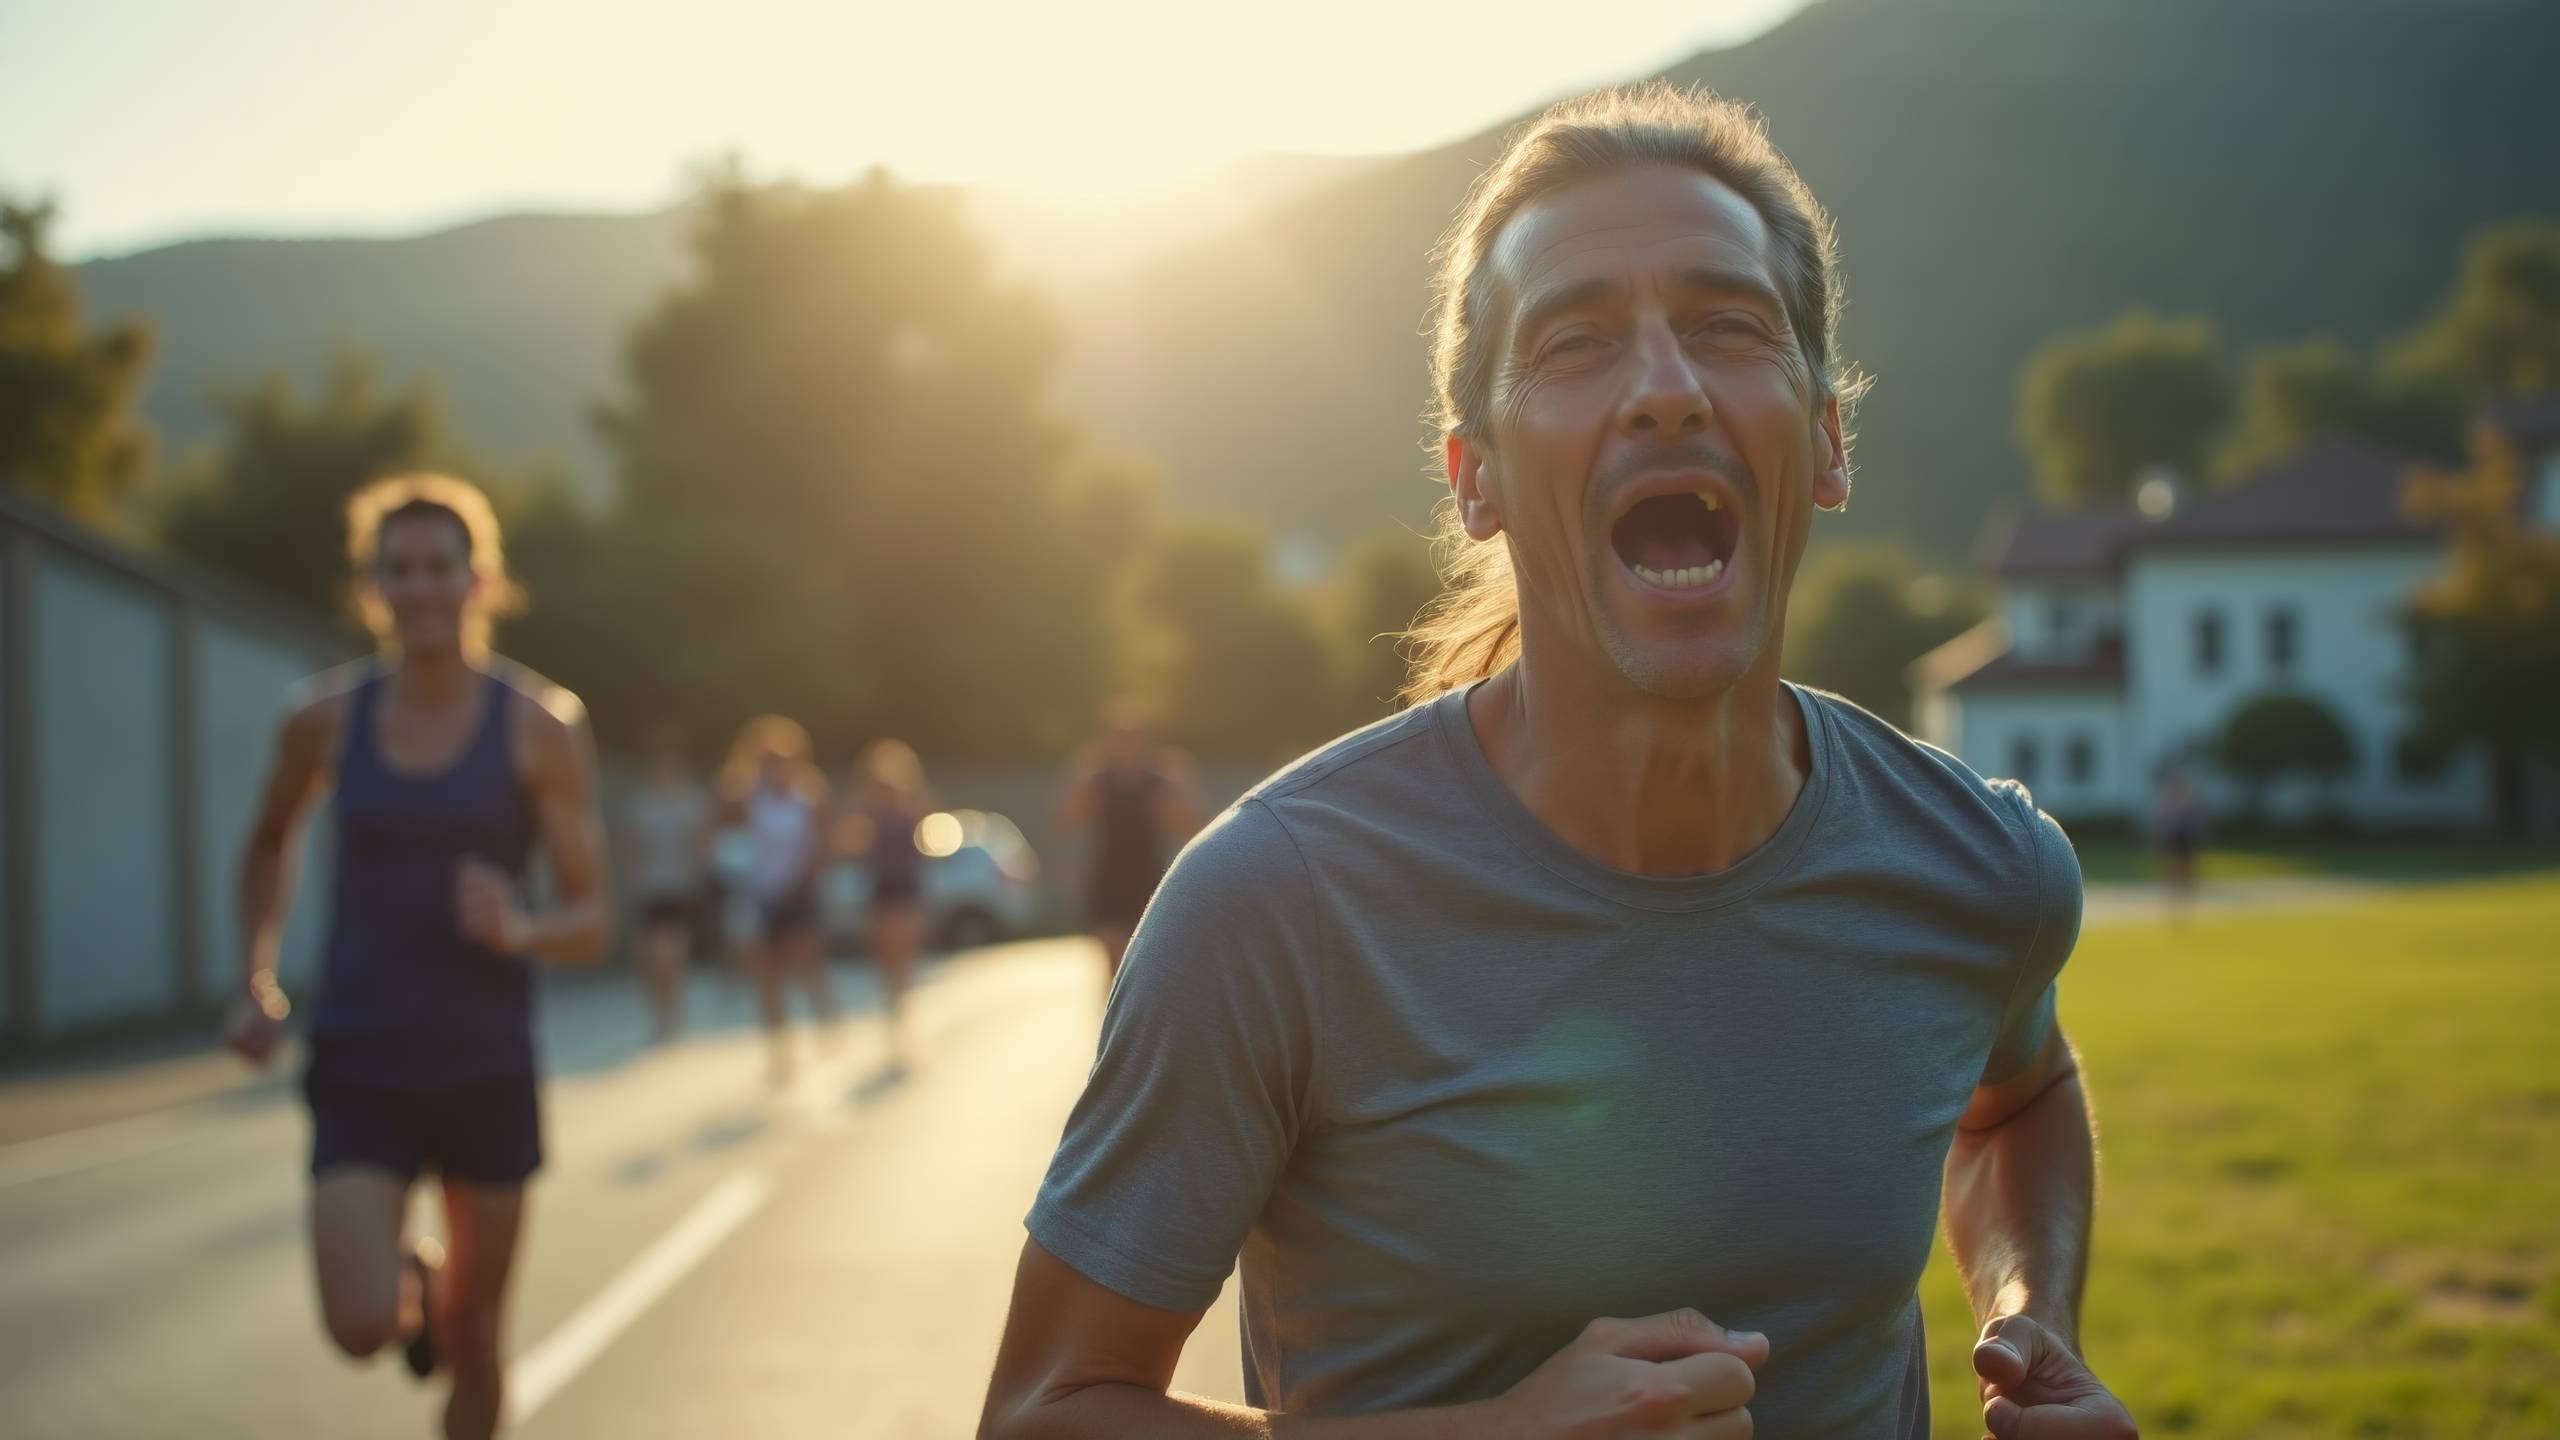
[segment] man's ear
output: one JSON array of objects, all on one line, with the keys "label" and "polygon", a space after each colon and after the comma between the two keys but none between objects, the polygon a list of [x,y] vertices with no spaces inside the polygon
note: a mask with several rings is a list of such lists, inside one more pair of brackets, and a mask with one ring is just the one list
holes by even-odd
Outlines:
[{"label": "man's ear", "polygon": [[1851,489],[1837,394],[1825,395],[1822,412],[1818,419],[1819,468],[1814,478],[1813,499],[1818,508],[1833,511],[1844,510],[1850,498]]},{"label": "man's ear", "polygon": [[1493,481],[1499,478],[1487,448],[1454,428],[1444,435],[1444,461],[1464,532],[1474,541],[1490,540],[1503,531],[1503,523]]}]

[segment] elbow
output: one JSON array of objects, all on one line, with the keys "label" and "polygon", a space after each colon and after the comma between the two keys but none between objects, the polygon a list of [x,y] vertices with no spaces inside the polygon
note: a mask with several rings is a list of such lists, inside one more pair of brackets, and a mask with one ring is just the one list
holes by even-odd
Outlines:
[{"label": "elbow", "polygon": [[1037,1387],[1026,1392],[1011,1390],[991,1390],[976,1431],[978,1440],[1076,1440],[1092,1431],[1090,1426],[1078,1424],[1075,1403],[1083,1387],[1052,1386]]},{"label": "elbow", "polygon": [[981,1415],[975,1434],[977,1440],[1034,1440],[1038,1432],[1021,1397],[992,1392]]}]

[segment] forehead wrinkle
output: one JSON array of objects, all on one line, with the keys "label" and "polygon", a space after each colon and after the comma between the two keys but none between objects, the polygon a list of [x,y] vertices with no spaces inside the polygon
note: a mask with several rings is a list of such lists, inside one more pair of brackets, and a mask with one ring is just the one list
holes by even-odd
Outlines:
[{"label": "forehead wrinkle", "polygon": [[1553,308],[1575,308],[1599,299],[1624,300],[1631,288],[1624,277],[1629,268],[1623,258],[1610,259],[1600,274],[1542,285],[1542,278],[1575,261],[1597,256],[1625,256],[1672,246],[1698,245],[1708,256],[1667,261],[1669,289],[1696,292],[1741,294],[1783,313],[1785,307],[1767,257],[1734,237],[1703,230],[1665,234],[1651,240],[1588,244],[1600,234],[1645,228],[1642,224],[1561,237],[1543,250],[1516,282],[1495,267],[1501,293],[1514,302],[1507,309],[1512,334],[1506,337],[1506,346],[1535,328],[1534,322]]}]

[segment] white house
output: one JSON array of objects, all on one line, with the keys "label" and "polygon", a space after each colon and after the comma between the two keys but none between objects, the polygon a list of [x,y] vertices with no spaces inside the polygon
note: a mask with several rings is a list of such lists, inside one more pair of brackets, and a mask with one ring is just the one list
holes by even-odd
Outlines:
[{"label": "white house", "polygon": [[[2485,754],[2433,757],[2409,740],[2413,720],[2404,693],[2416,641],[2398,618],[2413,587],[2445,565],[2442,531],[2404,515],[2400,498],[2413,457],[2363,441],[2331,438],[2224,489],[2178,493],[2152,486],[2147,505],[2095,512],[2030,511],[1990,538],[1988,559],[2004,584],[1999,615],[1914,663],[1917,728],[1985,774],[2017,777],[2057,816],[2144,819],[2163,771],[2180,766],[2196,778],[2211,809],[2227,813],[2243,797],[2210,763],[2210,745],[2237,705],[2272,690],[2313,696],[2337,715],[2354,744],[2352,773],[2323,789],[2295,781],[2264,797],[2272,813],[2297,817],[2325,808],[2368,828],[2482,828],[2496,820],[2496,791]],[[2522,500],[2533,523],[2560,528],[2560,399],[2511,405],[2491,418],[2525,456],[2531,487]]]}]

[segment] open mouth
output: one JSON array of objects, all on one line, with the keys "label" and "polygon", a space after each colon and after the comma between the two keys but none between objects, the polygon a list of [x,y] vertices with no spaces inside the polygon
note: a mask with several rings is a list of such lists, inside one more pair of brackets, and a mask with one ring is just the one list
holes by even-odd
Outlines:
[{"label": "open mouth", "polygon": [[1738,526],[1731,512],[1716,495],[1704,492],[1681,492],[1651,496],[1636,503],[1611,529],[1611,543],[1618,556],[1636,577],[1650,585],[1673,590],[1694,590],[1711,586],[1723,575],[1738,542]]}]

